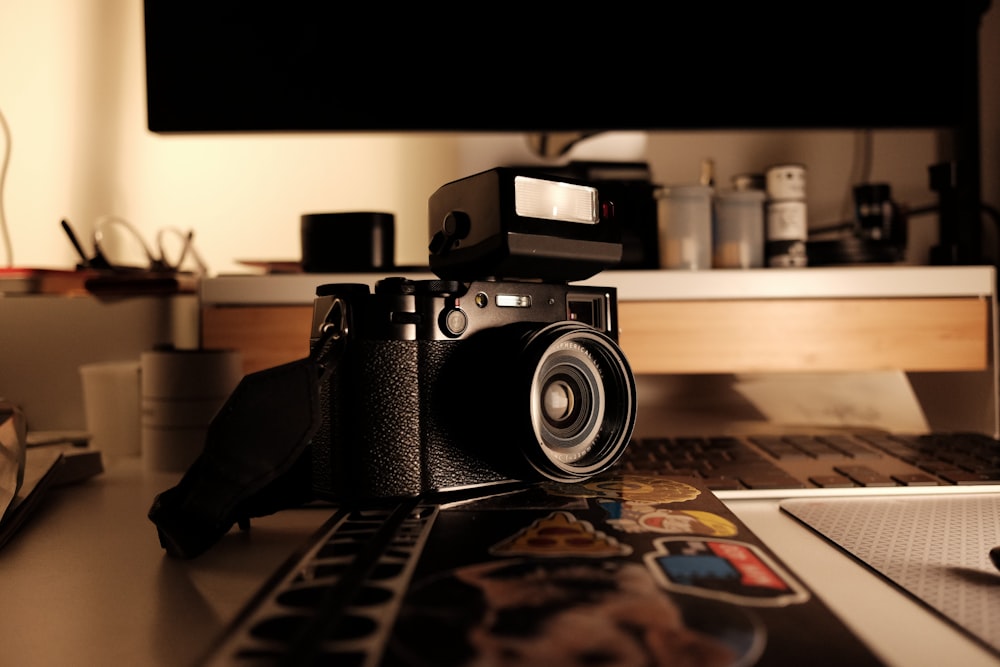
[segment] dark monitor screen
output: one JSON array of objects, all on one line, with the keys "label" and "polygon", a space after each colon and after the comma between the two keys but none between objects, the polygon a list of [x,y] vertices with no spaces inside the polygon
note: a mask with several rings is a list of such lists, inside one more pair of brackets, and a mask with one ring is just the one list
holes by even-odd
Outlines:
[{"label": "dark monitor screen", "polygon": [[443,12],[422,4],[378,5],[378,15],[363,16],[337,2],[209,0],[200,3],[144,0],[148,128],[155,132],[399,131],[560,131],[795,128],[929,128],[962,126],[978,99],[978,24],[989,0],[962,0],[921,2],[727,3],[692,2],[569,4],[562,13],[515,5],[467,3]]}]

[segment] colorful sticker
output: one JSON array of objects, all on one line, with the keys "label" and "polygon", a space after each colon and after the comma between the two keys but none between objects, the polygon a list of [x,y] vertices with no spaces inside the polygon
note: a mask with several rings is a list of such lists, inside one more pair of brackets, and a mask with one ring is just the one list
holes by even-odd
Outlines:
[{"label": "colorful sticker", "polygon": [[644,560],[655,577],[669,590],[729,601],[738,604],[762,606],[782,606],[808,601],[809,592],[788,573],[781,569],[756,546],[731,540],[657,538],[653,544],[655,550],[645,555]]},{"label": "colorful sticker", "polygon": [[545,488],[553,494],[574,497],[600,497],[647,503],[682,502],[693,500],[700,495],[700,491],[694,486],[668,478],[653,476],[623,474],[609,477],[595,478],[586,482],[571,484],[546,483]]},{"label": "colorful sticker", "polygon": [[622,560],[579,561],[505,559],[445,572],[416,582],[405,598],[387,648],[390,663],[439,667],[467,667],[471,665],[572,666],[589,665],[676,665],[723,666],[756,664],[766,644],[766,629],[748,609],[695,598],[675,599],[664,591],[642,565]]},{"label": "colorful sticker", "polygon": [[738,532],[737,526],[731,521],[717,514],[700,510],[687,510],[669,509],[645,503],[608,501],[602,499],[599,504],[608,514],[608,524],[618,530],[629,533],[649,532],[667,534],[688,534],[721,537],[735,536]]},{"label": "colorful sticker", "polygon": [[537,520],[529,526],[491,548],[490,554],[498,556],[571,557],[605,557],[626,556],[632,553],[631,547],[595,529],[589,522],[579,520],[570,513],[559,511]]}]

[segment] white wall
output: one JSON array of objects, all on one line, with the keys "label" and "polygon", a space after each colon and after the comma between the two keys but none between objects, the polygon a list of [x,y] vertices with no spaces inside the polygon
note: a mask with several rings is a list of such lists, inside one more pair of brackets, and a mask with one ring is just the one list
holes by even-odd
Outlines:
[{"label": "white wall", "polygon": [[[97,219],[106,215],[120,216],[144,230],[151,243],[158,228],[169,226],[195,230],[195,245],[213,273],[246,270],[237,259],[299,259],[299,218],[304,213],[345,210],[387,211],[396,215],[399,263],[426,263],[426,201],[431,190],[457,176],[455,138],[447,135],[306,134],[222,136],[159,136],[146,131],[141,0],[4,0],[0,5],[0,106],[12,132],[12,151],[5,191],[5,208],[17,265],[70,267],[78,260],[58,221],[68,218],[90,250],[89,236]],[[121,250],[134,256],[134,245],[123,243]]]},{"label": "white wall", "polygon": [[[426,199],[436,187],[459,176],[496,165],[524,150],[520,136],[436,134],[411,135],[319,134],[204,136],[159,136],[145,130],[141,0],[4,0],[0,5],[0,107],[13,133],[12,152],[3,199],[17,265],[72,267],[77,258],[58,223],[66,216],[86,238],[100,215],[116,215],[131,221],[152,238],[156,229],[169,226],[195,230],[195,243],[213,274],[245,270],[238,259],[299,259],[299,215],[315,211],[380,210],[397,215],[397,262],[415,265],[426,261]],[[858,132],[650,133],[645,149],[656,179],[664,183],[696,180],[701,159],[714,159],[720,184],[738,172],[757,171],[777,162],[801,162],[808,166],[810,224],[819,225],[842,219],[849,186],[853,183]],[[890,181],[897,199],[914,207],[934,202],[927,184],[927,167],[937,160],[932,132],[878,132],[872,178]],[[993,5],[985,18],[983,36],[983,192],[985,201],[1000,206],[1000,30],[1000,10]],[[910,230],[933,239],[935,219],[922,217]],[[8,262],[0,247],[0,262]]]}]

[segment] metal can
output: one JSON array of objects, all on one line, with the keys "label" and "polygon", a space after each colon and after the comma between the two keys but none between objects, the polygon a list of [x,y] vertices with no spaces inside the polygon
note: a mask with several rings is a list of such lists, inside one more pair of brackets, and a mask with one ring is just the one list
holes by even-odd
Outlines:
[{"label": "metal can", "polygon": [[803,267],[808,265],[806,241],[807,235],[807,206],[805,201],[773,201],[767,203],[765,253],[767,260],[767,266],[776,268]]},{"label": "metal can", "polygon": [[784,164],[769,167],[765,172],[765,188],[769,198],[776,200],[804,200],[806,196],[806,168],[800,164]]},{"label": "metal can", "polygon": [[765,241],[765,254],[767,266],[776,268],[803,267],[808,265],[807,243],[808,233],[808,221],[806,197],[806,168],[798,163],[770,166],[765,172],[765,183],[767,199],[766,208]]}]

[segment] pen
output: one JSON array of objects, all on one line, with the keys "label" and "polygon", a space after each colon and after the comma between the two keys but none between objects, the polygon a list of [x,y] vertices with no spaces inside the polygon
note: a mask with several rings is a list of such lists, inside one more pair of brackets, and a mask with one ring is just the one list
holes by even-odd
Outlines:
[{"label": "pen", "polygon": [[185,238],[183,246],[175,266],[175,270],[179,272],[181,270],[181,266],[189,251],[192,243],[194,234],[193,230],[189,230]]},{"label": "pen", "polygon": [[73,246],[81,258],[81,267],[84,268],[89,267],[90,261],[87,257],[77,237],[66,219],[61,219],[61,225]]}]

